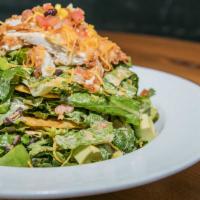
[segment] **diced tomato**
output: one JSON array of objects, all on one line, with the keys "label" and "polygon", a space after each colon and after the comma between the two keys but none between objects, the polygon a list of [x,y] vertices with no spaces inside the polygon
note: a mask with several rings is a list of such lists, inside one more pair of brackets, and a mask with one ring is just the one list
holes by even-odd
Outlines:
[{"label": "diced tomato", "polygon": [[145,97],[149,95],[149,90],[145,89],[141,92],[140,96],[141,96]]},{"label": "diced tomato", "polygon": [[95,85],[90,85],[84,84],[83,86],[91,93],[96,93],[97,92],[99,88],[95,87]]},{"label": "diced tomato", "polygon": [[60,20],[59,19],[58,17],[52,16],[48,16],[46,17],[38,15],[37,17],[36,15],[36,20],[39,26],[45,29],[48,29],[49,27],[53,27],[57,24],[58,24]]},{"label": "diced tomato", "polygon": [[70,16],[73,21],[78,24],[82,22],[83,20],[84,22],[84,11],[82,9],[78,8],[74,10],[70,13]]},{"label": "diced tomato", "polygon": [[39,26],[45,28],[49,27],[48,26],[47,22],[44,16],[38,15],[36,17],[36,21]]},{"label": "diced tomato", "polygon": [[53,9],[54,8],[52,4],[50,3],[45,3],[47,4],[43,4],[43,9],[46,11],[50,9]]},{"label": "diced tomato", "polygon": [[54,16],[47,16],[46,19],[47,22],[50,27],[53,27],[60,22],[60,19],[58,17]]},{"label": "diced tomato", "polygon": [[22,13],[22,21],[25,21],[26,20],[33,15],[33,14],[32,10],[28,9],[26,11],[25,9]]}]

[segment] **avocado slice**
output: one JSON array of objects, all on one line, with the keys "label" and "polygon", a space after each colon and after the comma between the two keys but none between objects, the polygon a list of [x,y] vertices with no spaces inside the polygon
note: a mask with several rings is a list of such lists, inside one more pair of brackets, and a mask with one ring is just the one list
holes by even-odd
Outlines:
[{"label": "avocado slice", "polygon": [[150,116],[153,122],[156,122],[159,118],[159,114],[157,109],[153,107],[151,107],[150,114]]},{"label": "avocado slice", "polygon": [[27,151],[23,145],[18,145],[15,147],[5,155],[4,156],[0,158],[0,166],[5,166],[22,167],[28,167],[28,163],[30,160],[30,159],[29,155]]},{"label": "avocado slice", "polygon": [[155,138],[157,134],[156,133],[155,129],[154,124],[151,117],[150,117],[146,114],[142,114],[141,119],[140,127],[136,130],[136,136],[145,141],[149,141],[148,142]]},{"label": "avocado slice", "polygon": [[83,146],[76,149],[74,153],[74,157],[75,159],[79,164],[88,163],[94,162],[102,160],[102,158],[100,150],[96,147],[92,145],[88,145],[90,146]]}]

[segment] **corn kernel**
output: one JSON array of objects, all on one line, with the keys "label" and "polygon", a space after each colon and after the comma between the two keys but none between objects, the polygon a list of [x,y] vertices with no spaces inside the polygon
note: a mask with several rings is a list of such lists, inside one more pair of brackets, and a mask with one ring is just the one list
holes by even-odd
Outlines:
[{"label": "corn kernel", "polygon": [[61,18],[62,19],[67,17],[68,15],[68,11],[62,8],[61,8],[58,13]]},{"label": "corn kernel", "polygon": [[62,8],[61,5],[62,4],[56,4],[55,7],[56,10],[58,11]]}]

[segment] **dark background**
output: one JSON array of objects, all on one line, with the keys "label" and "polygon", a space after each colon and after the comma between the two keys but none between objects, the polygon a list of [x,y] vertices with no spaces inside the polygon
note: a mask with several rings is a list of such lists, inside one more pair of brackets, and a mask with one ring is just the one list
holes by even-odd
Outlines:
[{"label": "dark background", "polygon": [[108,30],[128,32],[152,34],[157,35],[200,41],[200,0],[70,0],[7,0],[0,0],[0,19],[4,19],[14,13],[20,13],[23,9],[32,7],[38,4],[41,4],[45,2],[60,3],[66,5],[71,2],[75,5],[83,8],[86,12],[86,17],[87,21],[95,25],[98,30]]}]

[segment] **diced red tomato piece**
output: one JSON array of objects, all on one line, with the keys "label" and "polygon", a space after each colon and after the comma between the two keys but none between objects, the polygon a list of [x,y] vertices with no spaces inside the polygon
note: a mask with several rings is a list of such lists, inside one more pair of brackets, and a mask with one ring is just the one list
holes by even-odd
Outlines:
[{"label": "diced red tomato piece", "polygon": [[43,9],[46,11],[50,9],[53,9],[54,8],[52,4],[50,3],[45,3],[47,4],[43,4]]},{"label": "diced red tomato piece", "polygon": [[60,19],[58,17],[52,16],[47,16],[46,18],[47,24],[48,22],[49,27],[53,27],[60,22]]},{"label": "diced red tomato piece", "polygon": [[38,15],[37,17],[36,15],[36,20],[39,26],[45,29],[48,29],[49,27],[53,27],[57,24],[59,23],[59,18],[54,16],[48,16],[46,17]]},{"label": "diced red tomato piece", "polygon": [[25,9],[22,13],[22,21],[24,21],[28,19],[28,18],[32,16],[33,13],[32,10],[28,9],[26,11]]},{"label": "diced red tomato piece", "polygon": [[78,8],[76,9],[70,13],[70,16],[73,21],[78,24],[82,22],[83,20],[84,22],[84,11],[82,9]]},{"label": "diced red tomato piece", "polygon": [[149,95],[149,90],[145,89],[141,92],[140,96],[141,96],[145,97]]},{"label": "diced red tomato piece", "polygon": [[45,28],[45,29],[48,28],[48,25],[46,20],[44,16],[38,15],[36,16],[36,20],[39,26]]}]

